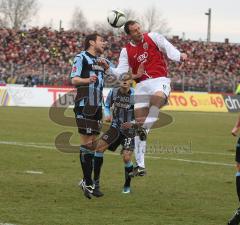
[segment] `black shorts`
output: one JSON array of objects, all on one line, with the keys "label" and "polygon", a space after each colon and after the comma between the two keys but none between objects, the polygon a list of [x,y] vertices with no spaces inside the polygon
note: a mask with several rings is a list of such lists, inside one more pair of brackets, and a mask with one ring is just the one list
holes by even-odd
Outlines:
[{"label": "black shorts", "polygon": [[235,161],[238,163],[240,163],[240,137],[237,142],[236,149]]},{"label": "black shorts", "polygon": [[134,151],[134,136],[126,135],[119,130],[119,128],[114,128],[116,127],[111,126],[107,132],[102,135],[101,139],[105,141],[109,145],[108,150],[113,151],[115,151],[119,145],[122,145],[122,150]]},{"label": "black shorts", "polygon": [[85,135],[96,135],[100,134],[101,129],[102,125],[102,107],[88,106],[81,107],[77,106],[75,106],[74,111],[77,125],[79,133]]}]

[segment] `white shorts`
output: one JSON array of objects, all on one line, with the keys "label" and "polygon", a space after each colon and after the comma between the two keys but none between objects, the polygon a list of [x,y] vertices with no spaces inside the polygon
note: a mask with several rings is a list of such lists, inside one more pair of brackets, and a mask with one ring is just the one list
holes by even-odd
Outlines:
[{"label": "white shorts", "polygon": [[155,93],[159,91],[163,92],[166,96],[167,98],[170,94],[171,89],[170,85],[171,81],[169,78],[164,77],[160,77],[158,78],[148,79],[140,82],[139,84],[138,82],[135,88],[135,103],[134,107],[137,108],[149,107],[150,100],[151,96]]}]

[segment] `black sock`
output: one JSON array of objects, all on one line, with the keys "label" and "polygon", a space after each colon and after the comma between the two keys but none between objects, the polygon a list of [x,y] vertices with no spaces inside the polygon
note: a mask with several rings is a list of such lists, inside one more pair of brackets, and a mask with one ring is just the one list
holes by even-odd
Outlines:
[{"label": "black sock", "polygon": [[133,163],[131,162],[127,162],[129,163],[125,163],[125,182],[124,186],[126,187],[130,187],[131,180],[131,176],[130,178],[129,173],[133,171]]},{"label": "black sock", "polygon": [[93,185],[92,178],[93,162],[94,152],[91,151],[84,146],[81,146],[80,149],[80,161],[82,168],[84,179],[86,183],[87,186],[92,185]]},{"label": "black sock", "polygon": [[94,159],[94,180],[95,188],[99,188],[100,186],[100,177],[101,169],[103,162],[103,153],[99,152],[95,152]]},{"label": "black sock", "polygon": [[240,172],[238,172],[236,176],[236,188],[239,201],[240,203]]}]

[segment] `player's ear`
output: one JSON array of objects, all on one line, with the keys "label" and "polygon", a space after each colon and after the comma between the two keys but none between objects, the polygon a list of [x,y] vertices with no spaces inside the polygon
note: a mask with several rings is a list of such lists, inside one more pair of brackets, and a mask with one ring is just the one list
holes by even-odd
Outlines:
[{"label": "player's ear", "polygon": [[91,40],[89,42],[91,47],[92,46],[95,44],[95,41]]}]

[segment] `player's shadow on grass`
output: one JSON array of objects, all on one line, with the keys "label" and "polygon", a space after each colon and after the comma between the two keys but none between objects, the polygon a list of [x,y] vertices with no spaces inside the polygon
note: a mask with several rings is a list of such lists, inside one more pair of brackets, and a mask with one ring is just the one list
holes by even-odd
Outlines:
[{"label": "player's shadow on grass", "polygon": [[158,118],[157,122],[153,125],[152,129],[156,129],[164,127],[171,124],[174,121],[172,116],[166,113],[162,112],[160,112]]}]

